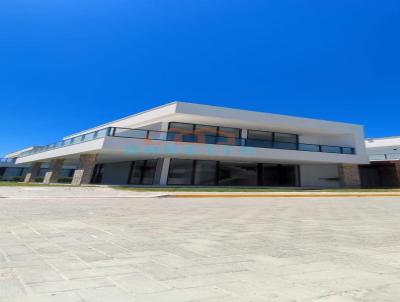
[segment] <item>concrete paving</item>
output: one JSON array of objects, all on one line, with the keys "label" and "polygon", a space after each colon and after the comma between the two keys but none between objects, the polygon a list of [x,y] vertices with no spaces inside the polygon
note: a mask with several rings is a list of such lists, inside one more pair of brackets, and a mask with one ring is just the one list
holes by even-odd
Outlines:
[{"label": "concrete paving", "polygon": [[147,197],[145,193],[136,197],[130,197],[128,192],[100,190],[96,188],[63,188],[27,191],[20,188],[1,187],[0,200],[0,301],[71,302],[253,302],[348,302],[352,301],[365,302],[398,302],[400,295],[400,197],[349,198],[202,198],[184,199]]}]

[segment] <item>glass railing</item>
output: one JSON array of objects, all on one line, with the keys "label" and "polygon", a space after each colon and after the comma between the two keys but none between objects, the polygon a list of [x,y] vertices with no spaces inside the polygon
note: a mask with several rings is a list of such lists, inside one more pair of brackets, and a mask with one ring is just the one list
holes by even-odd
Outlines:
[{"label": "glass railing", "polygon": [[400,160],[400,153],[390,153],[388,154],[379,154],[369,155],[369,160],[372,161],[378,161],[395,160]]},{"label": "glass railing", "polygon": [[91,132],[86,134],[74,137],[44,146],[36,146],[31,150],[23,152],[19,155],[19,157],[23,157],[51,150],[69,146],[85,142],[91,141],[96,139],[103,138],[109,135],[109,131],[114,128],[105,128],[100,130]]},{"label": "glass railing", "polygon": [[0,163],[15,163],[16,158],[0,158]]},{"label": "glass railing", "polygon": [[254,139],[247,139],[223,136],[203,135],[199,134],[197,135],[172,132],[166,132],[151,130],[123,128],[118,127],[109,127],[100,130],[84,134],[84,135],[74,137],[58,142],[44,146],[36,147],[32,150],[21,153],[20,157],[26,156],[55,149],[69,146],[90,141],[108,136],[137,139],[156,140],[181,142],[224,145],[264,148],[313,152],[348,154],[355,154],[355,149],[351,147],[334,146],[278,141],[273,141]]}]

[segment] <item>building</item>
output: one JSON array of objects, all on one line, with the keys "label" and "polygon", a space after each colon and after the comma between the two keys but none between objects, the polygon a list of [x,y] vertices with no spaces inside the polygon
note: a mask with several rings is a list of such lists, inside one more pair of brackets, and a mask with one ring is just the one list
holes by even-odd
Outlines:
[{"label": "building", "polygon": [[44,176],[44,183],[56,182],[64,165],[77,165],[72,182],[77,185],[90,183],[105,184],[225,186],[267,186],[336,187],[360,187],[359,165],[369,163],[365,147],[363,127],[359,125],[226,108],[181,102],[174,102],[159,107],[70,135],[53,144],[32,148],[19,153],[16,157],[16,164],[30,164],[31,168],[25,179],[26,183],[34,180],[44,164],[50,165]]},{"label": "building", "polygon": [[15,158],[0,158],[0,180],[4,180],[8,181],[13,180],[22,180],[26,175],[29,169],[29,165],[23,165],[19,166],[15,164]]},{"label": "building", "polygon": [[360,165],[360,172],[362,187],[368,188],[387,187],[400,187],[400,137],[386,137],[382,138],[366,139],[366,146],[370,161],[370,165]]}]

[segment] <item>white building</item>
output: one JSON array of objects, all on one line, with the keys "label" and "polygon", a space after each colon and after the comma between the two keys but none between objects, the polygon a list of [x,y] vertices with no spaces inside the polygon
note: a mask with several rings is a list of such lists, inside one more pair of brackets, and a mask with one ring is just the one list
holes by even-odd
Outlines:
[{"label": "white building", "polygon": [[355,187],[360,185],[358,165],[369,163],[365,147],[363,127],[359,125],[226,108],[181,102],[174,102],[64,137],[60,142],[45,146],[32,148],[14,156],[17,164],[31,164],[32,167],[26,178],[27,183],[35,178],[41,166],[46,163],[51,165],[45,176],[45,182],[55,182],[59,176],[60,170],[65,165],[77,165],[72,184],[102,183],[108,184],[162,185],[279,186],[336,187],[342,186]]},{"label": "white building", "polygon": [[384,137],[382,138],[375,138],[367,139],[366,142],[367,153],[371,162],[371,165],[364,165],[360,166],[361,179],[363,187],[400,187],[400,137]]},{"label": "white building", "polygon": [[29,169],[29,165],[21,165],[19,166],[15,164],[15,158],[0,158],[0,180],[20,180],[25,177],[25,176]]}]

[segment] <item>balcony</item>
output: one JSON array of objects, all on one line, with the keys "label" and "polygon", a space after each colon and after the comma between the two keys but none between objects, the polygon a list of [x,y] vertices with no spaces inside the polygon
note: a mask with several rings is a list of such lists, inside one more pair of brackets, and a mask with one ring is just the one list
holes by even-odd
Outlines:
[{"label": "balcony", "polygon": [[15,163],[16,159],[17,158],[0,158],[0,163],[11,164]]},{"label": "balcony", "polygon": [[109,127],[103,129],[54,143],[45,146],[35,147],[34,149],[21,153],[19,157],[23,157],[60,148],[79,144],[107,137],[113,137],[160,141],[166,141],[203,144],[221,145],[250,147],[271,149],[290,150],[324,153],[330,153],[352,155],[356,154],[354,147],[322,145],[298,143],[279,141],[273,141],[250,139],[239,138],[223,136],[203,135],[190,135],[174,132],[166,132],[150,130]]},{"label": "balcony", "polygon": [[396,160],[400,160],[400,153],[389,153],[387,154],[379,154],[369,155],[370,162],[371,161],[387,161]]}]

